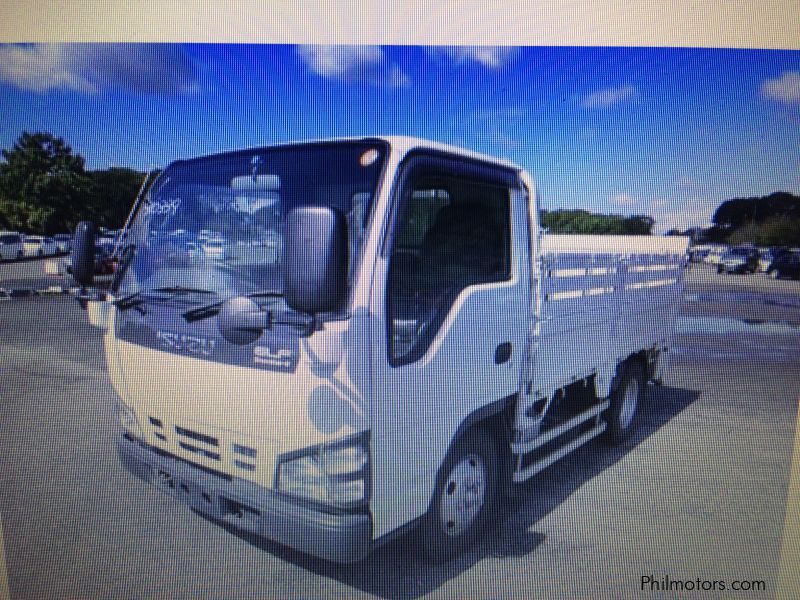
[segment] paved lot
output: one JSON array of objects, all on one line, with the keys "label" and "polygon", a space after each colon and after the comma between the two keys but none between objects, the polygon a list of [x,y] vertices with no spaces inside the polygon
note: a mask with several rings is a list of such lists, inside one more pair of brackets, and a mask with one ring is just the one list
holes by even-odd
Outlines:
[{"label": "paved lot", "polygon": [[[524,485],[484,544],[468,555],[444,565],[429,565],[418,556],[411,537],[382,548],[361,564],[343,567],[325,563],[221,529],[123,472],[111,448],[117,429],[111,411],[111,391],[104,367],[100,336],[85,323],[85,315],[68,295],[0,301],[0,510],[12,598],[302,598],[317,597],[438,598],[639,597],[641,577],[719,580],[765,580],[767,592],[738,597],[772,597],[775,588],[800,378],[800,283],[755,276],[719,275],[702,266],[691,271],[672,367],[663,388],[653,388],[638,434],[622,448],[591,444],[561,461]],[[40,262],[0,265],[0,285],[52,286],[58,279],[44,277]]]}]

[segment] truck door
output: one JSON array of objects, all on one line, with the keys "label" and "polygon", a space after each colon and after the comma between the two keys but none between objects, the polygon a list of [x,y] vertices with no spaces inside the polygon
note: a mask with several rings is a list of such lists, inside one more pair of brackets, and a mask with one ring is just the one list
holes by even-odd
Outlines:
[{"label": "truck door", "polygon": [[427,510],[436,482],[437,472],[457,431],[468,416],[489,405],[497,406],[518,392],[525,355],[530,284],[528,251],[527,198],[514,170],[452,158],[419,154],[406,159],[396,179],[381,256],[376,266],[371,303],[379,324],[372,332],[373,393],[372,416],[373,491],[371,504],[375,539],[413,520]]}]

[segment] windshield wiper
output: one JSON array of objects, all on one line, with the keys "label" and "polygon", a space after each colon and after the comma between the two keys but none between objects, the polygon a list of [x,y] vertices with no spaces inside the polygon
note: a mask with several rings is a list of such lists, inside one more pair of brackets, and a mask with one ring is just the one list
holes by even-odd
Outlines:
[{"label": "windshield wiper", "polygon": [[[182,315],[185,320],[190,323],[209,318],[219,313],[222,306],[227,300],[223,300],[185,311]],[[283,297],[282,292],[263,290],[246,294],[245,297],[249,298],[270,297]]]},{"label": "windshield wiper", "polygon": [[168,294],[166,300],[182,295],[193,293],[200,294],[217,294],[214,291],[196,288],[181,286],[167,286],[135,292],[117,299],[113,303],[119,310],[123,311],[143,304],[146,300],[144,294],[157,293],[164,294]]}]

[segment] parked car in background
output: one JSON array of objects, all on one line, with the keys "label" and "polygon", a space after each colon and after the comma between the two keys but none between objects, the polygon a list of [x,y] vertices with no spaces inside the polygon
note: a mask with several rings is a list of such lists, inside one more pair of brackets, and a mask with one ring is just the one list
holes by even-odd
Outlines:
[{"label": "parked car in background", "polygon": [[788,251],[783,253],[775,259],[769,267],[768,274],[772,279],[782,279],[786,278],[795,279],[800,279],[800,252],[790,252]]},{"label": "parked car in background", "polygon": [[101,247],[108,250],[109,255],[113,250],[117,241],[117,236],[112,232],[108,232],[101,235],[97,238],[96,244]]},{"label": "parked car in background", "polygon": [[694,263],[699,262],[704,262],[706,258],[711,251],[710,247],[706,245],[697,245],[699,246],[692,247],[688,250],[689,260]]},{"label": "parked car in background", "polygon": [[203,252],[207,258],[220,261],[225,260],[226,255],[224,241],[222,238],[213,238],[205,241],[202,246]]},{"label": "parked car in background", "polygon": [[53,238],[41,236],[33,235],[31,236],[26,236],[23,243],[23,248],[25,256],[50,256],[58,253],[58,248],[56,243]]},{"label": "parked car in background", "polygon": [[723,254],[717,267],[717,273],[752,273],[756,271],[758,266],[759,254],[757,248],[743,247],[736,247]]},{"label": "parked car in background", "polygon": [[69,234],[57,234],[53,236],[53,239],[56,243],[59,252],[65,253],[71,251],[72,241],[72,236]]},{"label": "parked car in background", "polygon": [[0,260],[9,260],[21,258],[24,254],[23,243],[23,238],[19,233],[10,231],[0,231]]},{"label": "parked car in background", "polygon": [[201,229],[198,234],[197,238],[200,243],[202,243],[210,239],[218,237],[218,235],[215,231],[208,229]]},{"label": "parked car in background", "polygon": [[781,248],[776,248],[770,249],[760,255],[758,269],[761,272],[769,272],[771,266],[775,260],[789,252],[787,249]]},{"label": "parked car in background", "polygon": [[718,265],[721,261],[722,257],[729,249],[725,246],[713,246],[709,251],[704,258],[704,262],[708,264],[714,264]]}]

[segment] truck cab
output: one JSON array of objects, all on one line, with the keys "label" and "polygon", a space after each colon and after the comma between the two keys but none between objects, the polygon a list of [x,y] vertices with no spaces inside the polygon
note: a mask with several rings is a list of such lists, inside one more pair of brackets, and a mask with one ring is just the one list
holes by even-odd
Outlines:
[{"label": "truck cab", "polygon": [[[166,168],[134,210],[111,291],[86,300],[92,322],[105,330],[105,353],[121,427],[117,450],[127,470],[209,517],[328,560],[347,563],[363,558],[372,548],[416,526],[426,552],[434,558],[452,557],[472,545],[492,520],[500,495],[548,464],[541,456],[542,436],[563,439],[546,422],[561,393],[577,380],[597,388],[578,414],[554,422],[564,432],[581,429],[561,445],[569,450],[606,430],[621,438],[632,430],[637,403],[648,379],[657,377],[670,330],[669,311],[679,293],[685,247],[671,250],[642,272],[651,281],[629,290],[661,290],[660,304],[651,308],[666,325],[649,337],[630,331],[631,347],[595,349],[585,361],[552,361],[560,336],[579,344],[575,332],[551,329],[560,320],[541,311],[558,298],[610,303],[625,270],[609,257],[603,274],[583,268],[578,296],[563,296],[565,286],[544,272],[535,191],[531,177],[509,162],[444,145],[411,138],[384,137],[287,144],[179,161]],[[224,243],[224,253],[197,253],[198,240],[210,230]],[[92,235],[76,233],[75,263]],[[605,277],[611,282],[586,288],[584,278]],[[601,314],[599,329],[608,326],[610,311]],[[547,281],[561,286],[548,297]]]}]

